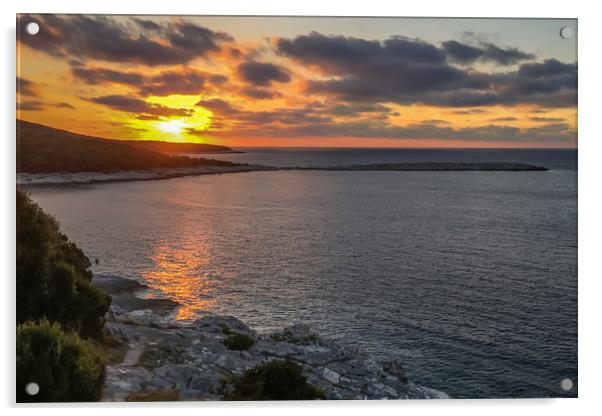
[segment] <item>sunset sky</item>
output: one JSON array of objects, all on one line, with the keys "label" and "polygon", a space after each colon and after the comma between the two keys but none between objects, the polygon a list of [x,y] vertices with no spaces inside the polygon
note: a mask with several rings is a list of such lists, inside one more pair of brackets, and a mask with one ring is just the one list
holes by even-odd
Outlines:
[{"label": "sunset sky", "polygon": [[[119,139],[138,139],[217,143],[230,146],[479,147],[577,147],[577,73],[576,36],[565,41],[558,34],[563,25],[578,31],[574,20],[347,18],[110,16],[20,15],[18,19],[17,118],[89,135]],[[25,32],[25,23],[37,21],[41,30],[35,37]]]}]

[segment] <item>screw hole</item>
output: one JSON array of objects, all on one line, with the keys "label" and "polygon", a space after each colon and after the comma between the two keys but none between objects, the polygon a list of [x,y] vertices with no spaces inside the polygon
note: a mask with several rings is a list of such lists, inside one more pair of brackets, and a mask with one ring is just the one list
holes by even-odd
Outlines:
[{"label": "screw hole", "polygon": [[33,36],[38,34],[40,29],[39,24],[35,22],[31,22],[26,25],[26,30],[28,34]]},{"label": "screw hole", "polygon": [[562,27],[559,32],[562,39],[570,39],[573,35],[573,30],[569,27]]},{"label": "screw hole", "polygon": [[28,395],[33,396],[37,395],[39,393],[40,389],[39,385],[37,383],[33,382],[32,383],[28,383],[25,387],[25,391]]},{"label": "screw hole", "polygon": [[566,378],[561,381],[561,387],[563,390],[568,392],[568,391],[572,390],[573,386],[573,383],[571,379],[567,378]]}]

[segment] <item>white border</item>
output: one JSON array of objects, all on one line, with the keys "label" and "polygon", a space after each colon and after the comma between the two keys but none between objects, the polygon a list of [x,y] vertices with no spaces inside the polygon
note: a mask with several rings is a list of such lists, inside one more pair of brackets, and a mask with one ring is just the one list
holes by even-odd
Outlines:
[{"label": "white border", "polygon": [[[602,64],[600,59],[601,17],[592,1],[560,1],[530,2],[523,0],[505,0],[501,3],[471,0],[399,2],[376,0],[358,2],[313,0],[290,2],[280,0],[162,1],[105,0],[101,2],[57,0],[21,0],[16,4],[0,3],[2,26],[2,113],[2,180],[0,184],[2,195],[2,245],[0,249],[0,262],[4,272],[0,277],[2,284],[2,355],[0,385],[1,404],[10,407],[14,400],[14,226],[15,120],[14,98],[15,84],[15,12],[154,14],[317,15],[350,16],[515,17],[579,18],[579,313],[579,399],[533,400],[472,400],[444,402],[400,402],[378,403],[373,402],[315,403],[255,403],[239,404],[215,403],[179,403],[174,405],[181,414],[235,413],[247,415],[305,415],[309,412],[323,414],[344,412],[350,415],[362,415],[369,411],[387,414],[406,412],[453,415],[504,415],[531,412],[549,415],[588,414],[601,407],[596,401],[602,375],[599,354],[602,350],[599,319],[602,315],[600,308],[601,276],[596,260],[600,253],[598,240],[602,235],[601,218],[600,175],[602,138],[599,126],[602,107],[599,77]],[[95,404],[84,406],[88,415],[125,414],[142,405]],[[82,410],[73,405],[52,405],[42,410],[48,414],[81,414]],[[164,415],[170,405],[144,406],[143,412],[150,415]],[[26,412],[41,408],[26,407]],[[12,407],[10,414],[19,410]]]}]

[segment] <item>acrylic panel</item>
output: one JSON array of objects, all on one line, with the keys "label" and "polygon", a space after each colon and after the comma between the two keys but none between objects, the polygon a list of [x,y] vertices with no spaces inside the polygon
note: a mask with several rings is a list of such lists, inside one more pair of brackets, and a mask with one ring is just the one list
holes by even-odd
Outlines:
[{"label": "acrylic panel", "polygon": [[512,19],[81,15],[23,14],[17,16],[16,400],[20,402],[520,398],[577,397],[577,19]]}]

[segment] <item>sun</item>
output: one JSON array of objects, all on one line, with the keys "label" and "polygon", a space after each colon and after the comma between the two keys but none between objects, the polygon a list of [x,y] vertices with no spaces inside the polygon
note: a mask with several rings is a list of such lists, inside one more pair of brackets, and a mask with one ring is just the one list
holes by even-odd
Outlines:
[{"label": "sun", "polygon": [[174,135],[179,135],[184,127],[185,127],[185,121],[183,120],[178,120],[176,119],[158,123],[158,128],[163,131],[167,133],[176,134]]}]

